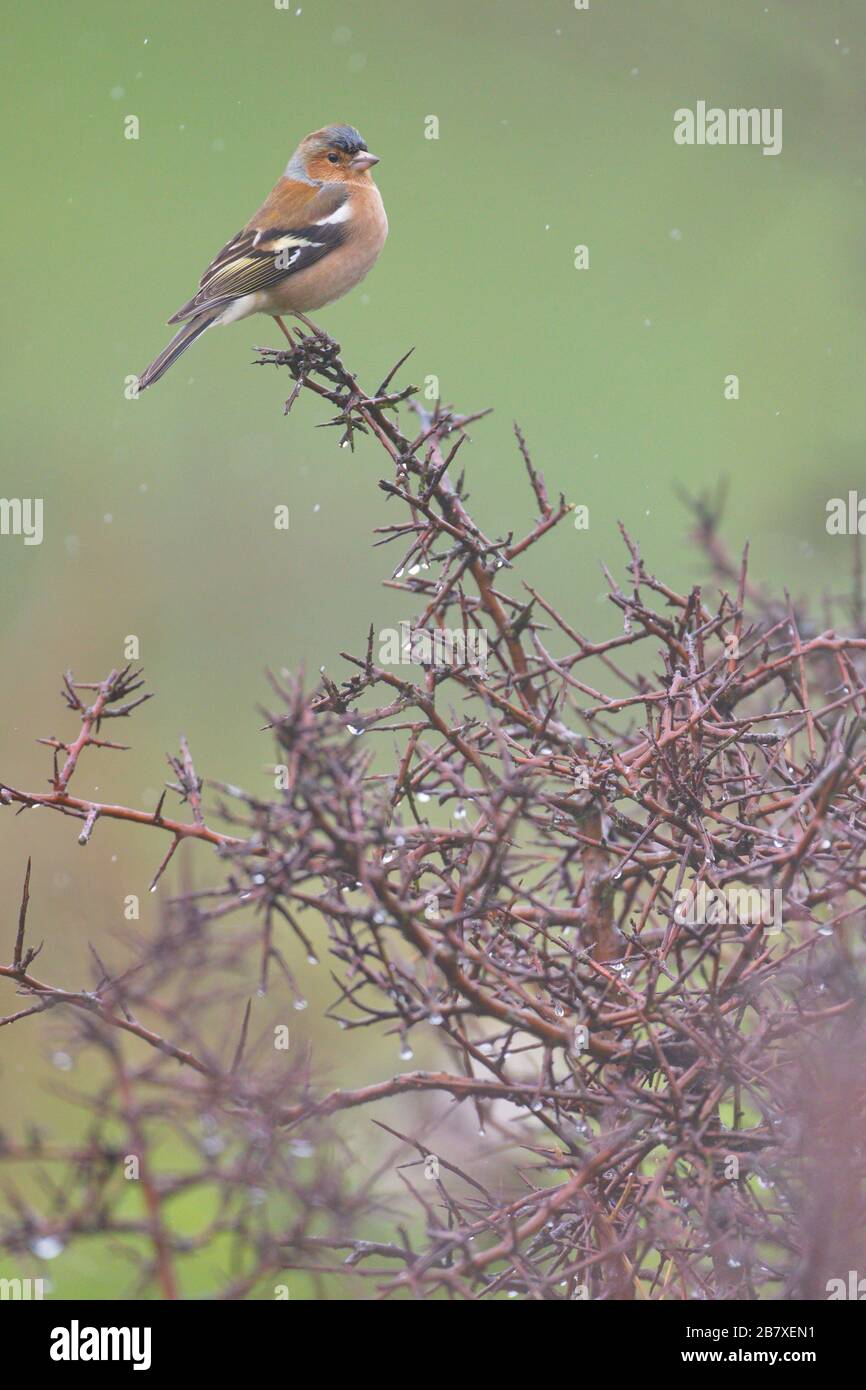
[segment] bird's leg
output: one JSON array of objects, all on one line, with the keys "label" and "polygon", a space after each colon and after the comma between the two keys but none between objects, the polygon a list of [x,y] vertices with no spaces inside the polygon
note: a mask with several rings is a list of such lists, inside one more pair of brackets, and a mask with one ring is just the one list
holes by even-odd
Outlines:
[{"label": "bird's leg", "polygon": [[286,338],[291,348],[294,350],[295,346],[295,342],[281,317],[277,315],[273,316],[275,321]]},{"label": "bird's leg", "polygon": [[314,336],[322,338],[327,336],[309,319],[300,311],[292,311],[293,317],[298,319],[312,332]]}]

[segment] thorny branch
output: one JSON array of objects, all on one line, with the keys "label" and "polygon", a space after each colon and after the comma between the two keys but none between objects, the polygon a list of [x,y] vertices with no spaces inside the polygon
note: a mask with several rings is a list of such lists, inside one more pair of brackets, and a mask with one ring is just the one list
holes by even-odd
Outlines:
[{"label": "thorny branch", "polygon": [[[29,867],[10,964],[0,969],[27,1003],[0,1024],[60,1009],[106,1060],[104,1084],[75,1102],[93,1110],[93,1138],[80,1149],[4,1141],[0,1159],[71,1169],[75,1183],[47,1180],[48,1208],[15,1191],[2,1239],[7,1250],[39,1249],[39,1240],[145,1236],[138,1285],[181,1297],[184,1259],[230,1234],[235,1261],[216,1297],[272,1296],[273,1279],[306,1269],[323,1295],[333,1273],[370,1283],[378,1295],[619,1299],[804,1298],[855,1264],[864,1229],[863,934],[865,635],[857,559],[854,598],[818,624],[801,604],[767,595],[723,546],[716,504],[690,501],[712,582],[681,594],[652,573],[624,527],[625,581],[605,570],[617,628],[600,642],[517,575],[520,559],[571,514],[564,497],[553,502],[520,429],[514,432],[537,516],[523,535],[487,536],[469,512],[460,464],[477,414],[419,408],[413,388],[392,386],[404,357],[370,395],[343,364],[337,343],[312,331],[291,351],[260,350],[259,361],[293,377],[287,413],[305,389],[328,404],[345,447],[365,435],[386,453],[393,472],[379,486],[399,517],[377,529],[378,543],[399,551],[387,582],[415,612],[396,654],[371,632],[340,680],[324,672],[316,690],[272,676],[276,790],[272,800],[217,785],[217,831],[185,739],[169,764],[191,819],[92,802],[69,791],[85,750],[121,748],[98,737],[102,723],[141,705],[141,673],[128,668],[92,685],[65,678],[64,697],[81,726],[71,743],[46,738],[55,766],[47,793],[0,787],[6,805],[45,806],[82,821],[85,845],[104,816],[164,831],[170,841],[153,886],[184,839],[210,842],[229,867],[216,889],[186,893],[167,908],[157,940],[131,939],[129,965],[111,974],[96,957],[92,987],[68,991],[36,977],[26,937]],[[419,1044],[437,1057],[437,1070],[404,1070],[350,1090],[328,1090],[296,1049],[275,1053],[267,1038],[266,999],[305,1004],[287,958],[296,941],[312,963],[327,948],[338,993],[327,1015],[343,1028],[396,1035],[404,1062]],[[218,1213],[193,1238],[176,1235],[171,1199],[200,1185],[221,1191]],[[141,1218],[119,1215],[119,1131],[140,1165]],[[399,1147],[375,1169],[352,1117],[368,1109]],[[196,1162],[160,1169],[155,1145],[167,1132]],[[392,1220],[396,1239],[362,1238]]]}]

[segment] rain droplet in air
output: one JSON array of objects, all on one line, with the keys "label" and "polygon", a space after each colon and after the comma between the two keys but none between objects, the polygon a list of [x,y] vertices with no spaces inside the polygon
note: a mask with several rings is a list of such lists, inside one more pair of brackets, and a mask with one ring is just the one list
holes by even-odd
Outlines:
[{"label": "rain droplet in air", "polygon": [[48,1260],[53,1259],[60,1255],[64,1248],[63,1242],[57,1237],[53,1235],[43,1235],[35,1238],[30,1244],[31,1252],[41,1259]]}]

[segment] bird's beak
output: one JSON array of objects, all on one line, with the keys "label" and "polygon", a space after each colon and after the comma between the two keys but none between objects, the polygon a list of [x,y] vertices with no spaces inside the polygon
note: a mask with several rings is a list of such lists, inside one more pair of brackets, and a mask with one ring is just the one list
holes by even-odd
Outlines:
[{"label": "bird's beak", "polygon": [[350,168],[359,171],[364,171],[374,166],[380,162],[379,157],[367,151],[360,152],[350,160]]}]

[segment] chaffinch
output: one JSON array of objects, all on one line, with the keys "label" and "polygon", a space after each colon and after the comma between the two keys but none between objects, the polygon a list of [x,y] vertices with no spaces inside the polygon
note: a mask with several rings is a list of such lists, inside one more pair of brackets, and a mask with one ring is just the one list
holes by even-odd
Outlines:
[{"label": "chaffinch", "polygon": [[355,127],[334,124],[312,133],[302,140],[266,201],[239,233],[228,242],[203,273],[197,293],[167,322],[184,326],[139,377],[139,391],[155,383],[207,327],[231,323],[258,312],[272,315],[291,344],[292,338],[280,316],[288,312],[299,317],[341,297],[362,280],[379,257],[389,228],[381,197],[369,171],[378,162]]}]

